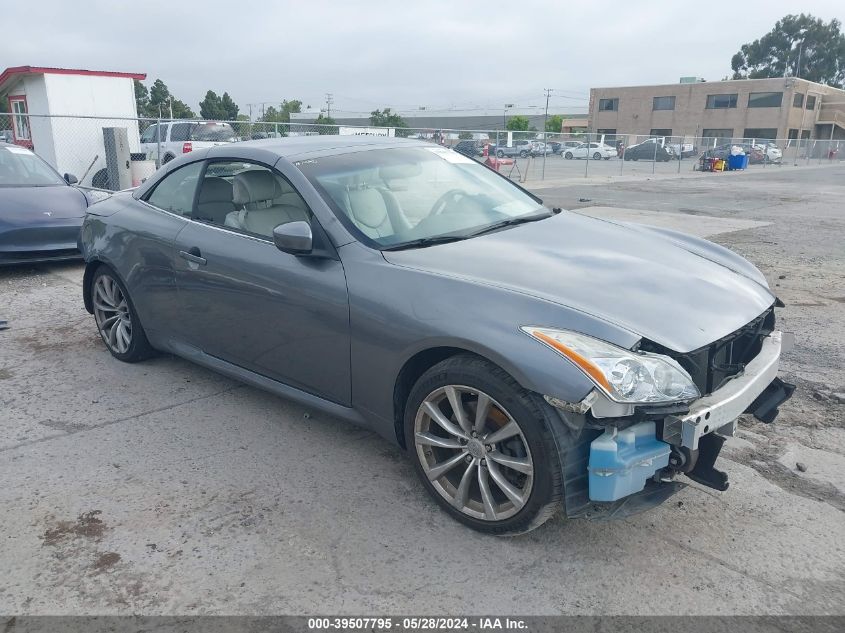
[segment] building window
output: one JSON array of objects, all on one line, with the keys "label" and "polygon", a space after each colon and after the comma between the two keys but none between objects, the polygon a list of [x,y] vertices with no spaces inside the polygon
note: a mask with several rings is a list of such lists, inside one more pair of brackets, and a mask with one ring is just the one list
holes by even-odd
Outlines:
[{"label": "building window", "polygon": [[609,99],[599,99],[599,111],[618,111],[618,106],[619,98],[613,98]]},{"label": "building window", "polygon": [[653,97],[653,110],[675,110],[675,96],[662,96],[660,97]]},{"label": "building window", "polygon": [[763,140],[772,140],[776,139],[778,130],[775,128],[746,128],[744,131],[744,138],[748,139]]},{"label": "building window", "polygon": [[27,145],[31,140],[29,118],[27,115],[27,104],[25,96],[9,97],[10,108],[13,114],[12,121],[14,138],[16,142],[22,141]]},{"label": "building window", "polygon": [[793,107],[799,108],[803,107],[804,103],[804,94],[795,92],[793,99]]},{"label": "building window", "polygon": [[737,94],[716,94],[707,96],[706,109],[716,109],[737,108]]},{"label": "building window", "polygon": [[708,129],[706,128],[702,130],[702,137],[705,139],[719,139],[719,142],[732,139],[733,135],[733,129]]},{"label": "building window", "polygon": [[814,110],[816,105],[816,96],[812,95],[808,95],[806,101],[806,109],[809,110]]},{"label": "building window", "polygon": [[748,100],[748,107],[751,108],[776,107],[781,107],[783,92],[760,92],[758,93],[750,93]]},{"label": "building window", "polygon": [[662,128],[652,128],[650,132],[650,136],[655,136],[659,137],[666,136],[672,136],[672,129]]},{"label": "building window", "polygon": [[788,140],[796,140],[798,137],[798,129],[791,128],[788,132]]},{"label": "building window", "polygon": [[616,134],[617,131],[616,128],[602,128],[596,130],[596,134],[599,138],[600,141],[603,136],[605,144],[615,143],[617,139]]}]

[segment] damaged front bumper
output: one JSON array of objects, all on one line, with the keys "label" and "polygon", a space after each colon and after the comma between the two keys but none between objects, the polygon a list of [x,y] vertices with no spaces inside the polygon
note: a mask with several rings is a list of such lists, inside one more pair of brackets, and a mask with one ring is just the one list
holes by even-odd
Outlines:
[{"label": "damaged front bumper", "polygon": [[[783,332],[774,331],[762,341],[761,350],[755,358],[747,364],[742,374],[730,380],[720,389],[692,403],[688,414],[680,416],[666,416],[663,427],[662,440],[669,444],[697,450],[701,436],[718,431],[721,435],[733,435],[737,418],[744,413],[752,413],[765,422],[773,421],[779,405],[791,396],[794,386],[788,386],[777,378],[780,357],[785,345]],[[764,402],[757,403],[759,397],[764,395],[768,389],[773,395]],[[791,337],[787,337],[787,345],[791,344]]]},{"label": "damaged front bumper", "polygon": [[[781,354],[792,347],[792,335],[773,330],[763,341],[759,353],[734,377],[717,390],[685,406],[660,408],[636,407],[614,403],[595,390],[579,403],[564,403],[546,398],[565,418],[569,415],[591,418],[589,426],[593,433],[583,433],[583,441],[590,445],[581,449],[580,468],[588,471],[584,479],[571,478],[587,491],[567,491],[567,514],[571,516],[628,514],[655,506],[684,486],[675,480],[678,475],[684,474],[694,481],[718,490],[727,490],[727,475],[713,468],[726,437],[734,434],[738,416],[748,412],[767,424],[773,421],[780,405],[792,395],[795,387],[777,378]],[[669,455],[668,464],[663,454],[655,446],[662,446]],[[639,439],[650,435],[648,443]],[[638,436],[635,442],[629,436]]]}]

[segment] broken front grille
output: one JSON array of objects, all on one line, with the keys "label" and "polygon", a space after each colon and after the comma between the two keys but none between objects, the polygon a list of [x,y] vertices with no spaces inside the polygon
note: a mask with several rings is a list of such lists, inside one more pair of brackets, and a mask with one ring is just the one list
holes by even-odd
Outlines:
[{"label": "broken front grille", "polygon": [[690,375],[702,395],[707,395],[717,390],[730,378],[742,372],[746,364],[755,358],[761,349],[763,339],[773,331],[775,318],[773,306],[749,323],[728,335],[702,348],[683,354],[677,353],[649,341],[643,341],[640,350],[665,354],[675,359]]}]

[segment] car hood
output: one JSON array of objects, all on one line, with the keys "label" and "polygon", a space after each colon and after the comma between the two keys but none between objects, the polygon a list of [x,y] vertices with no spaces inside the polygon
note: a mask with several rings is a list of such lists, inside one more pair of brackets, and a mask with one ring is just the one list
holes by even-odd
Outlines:
[{"label": "car hood", "polygon": [[[715,244],[674,231],[611,222],[566,212],[548,219],[457,242],[417,249],[383,252],[385,259],[390,263],[523,293],[591,315],[681,353],[702,347],[742,327],[771,306],[775,300],[760,272],[743,258]],[[543,323],[523,323],[513,325],[550,325]]]},{"label": "car hood", "polygon": [[30,223],[36,220],[54,219],[81,218],[86,214],[87,200],[83,192],[74,187],[63,185],[38,187],[0,187],[0,220],[12,224]]}]

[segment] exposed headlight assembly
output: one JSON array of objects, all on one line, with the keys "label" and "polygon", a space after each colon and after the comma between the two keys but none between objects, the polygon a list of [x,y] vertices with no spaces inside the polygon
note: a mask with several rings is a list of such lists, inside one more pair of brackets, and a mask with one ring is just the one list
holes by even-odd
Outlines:
[{"label": "exposed headlight assembly", "polygon": [[524,326],[523,331],[560,354],[581,370],[613,401],[628,404],[694,400],[700,397],[700,392],[687,372],[674,360],[664,355],[631,351],[583,334],[564,330]]}]

